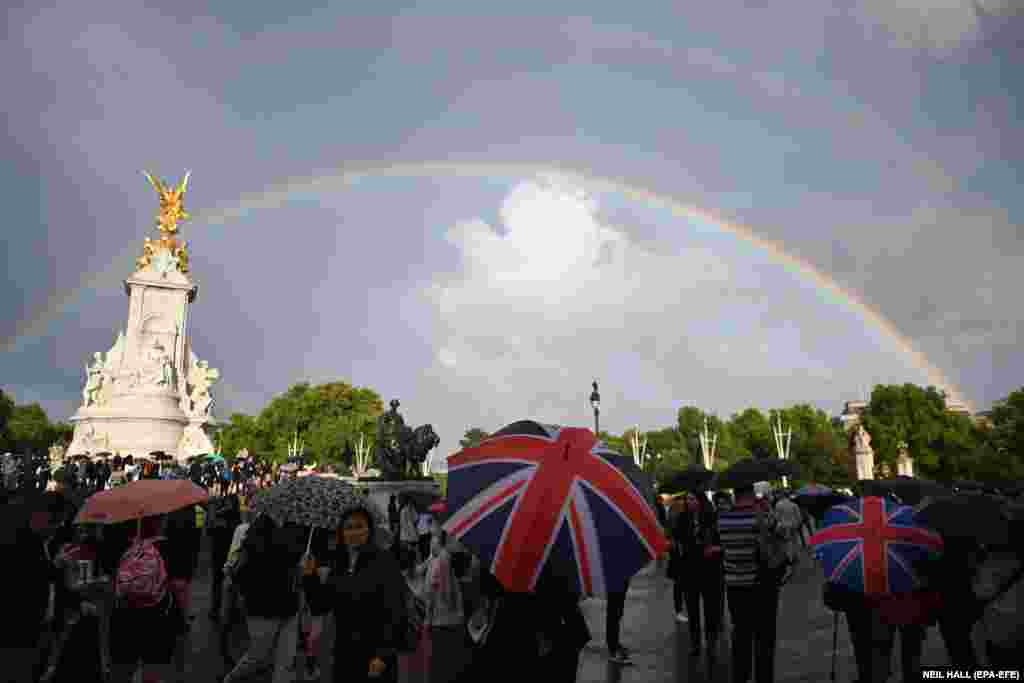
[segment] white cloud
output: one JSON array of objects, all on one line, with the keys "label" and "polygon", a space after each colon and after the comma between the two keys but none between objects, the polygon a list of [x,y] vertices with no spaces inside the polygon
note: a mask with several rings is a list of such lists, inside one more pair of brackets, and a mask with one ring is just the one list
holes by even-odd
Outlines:
[{"label": "white cloud", "polygon": [[891,44],[895,46],[922,49],[940,53],[945,53],[962,46],[980,37],[982,26],[979,10],[984,14],[999,15],[1009,12],[1014,4],[1013,0],[862,0],[860,7],[861,20],[867,30],[879,28],[885,31]]},{"label": "white cloud", "polygon": [[[799,287],[764,298],[757,287],[758,275],[744,270],[742,258],[727,263],[715,251],[683,245],[651,252],[630,240],[626,226],[603,224],[597,203],[566,182],[543,179],[521,182],[510,191],[499,211],[505,234],[479,218],[463,221],[447,232],[448,242],[460,252],[463,268],[423,290],[439,321],[433,344],[436,361],[414,392],[420,398],[444,393],[446,400],[431,412],[446,451],[454,453],[456,439],[471,425],[490,430],[526,417],[570,424],[590,425],[589,383],[598,378],[610,420],[603,417],[602,426],[617,432],[638,421],[647,428],[671,423],[683,397],[698,395],[701,407],[726,412],[750,405],[776,405],[782,400],[838,401],[839,380],[849,383],[872,367],[915,381],[921,379],[905,369],[905,357],[883,345],[873,353],[845,359],[835,347],[834,336],[865,334],[860,320],[840,313],[837,329],[808,292]],[[764,315],[786,322],[773,328],[762,324]],[[735,296],[736,287],[759,294],[748,298]]]}]

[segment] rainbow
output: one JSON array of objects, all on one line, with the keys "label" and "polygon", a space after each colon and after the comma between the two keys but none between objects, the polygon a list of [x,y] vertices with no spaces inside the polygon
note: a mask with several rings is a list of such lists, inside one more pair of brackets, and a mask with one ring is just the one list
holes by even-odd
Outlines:
[{"label": "rainbow", "polygon": [[[884,315],[861,300],[856,293],[843,288],[828,275],[806,261],[786,251],[781,243],[764,239],[745,226],[724,220],[710,212],[687,205],[669,196],[658,194],[622,181],[560,168],[550,164],[498,164],[463,162],[429,162],[388,164],[369,162],[351,163],[323,174],[289,179],[259,192],[247,194],[228,204],[194,213],[192,224],[221,225],[237,220],[252,211],[280,206],[297,193],[319,192],[341,185],[347,185],[366,177],[430,176],[441,174],[475,177],[516,176],[528,177],[546,174],[569,179],[589,188],[621,193],[643,204],[664,210],[679,218],[699,220],[716,226],[766,253],[790,272],[813,284],[823,298],[848,308],[895,343],[898,347],[927,378],[930,384],[944,390],[951,400],[962,402],[972,413],[976,411],[972,403],[964,399],[959,389]],[[56,293],[15,330],[14,335],[3,340],[4,351],[17,350],[22,339],[43,334],[47,326],[77,300],[81,292],[122,276],[125,264],[133,261],[137,245],[132,245],[119,257],[112,258],[105,270],[86,274],[77,288]]]}]

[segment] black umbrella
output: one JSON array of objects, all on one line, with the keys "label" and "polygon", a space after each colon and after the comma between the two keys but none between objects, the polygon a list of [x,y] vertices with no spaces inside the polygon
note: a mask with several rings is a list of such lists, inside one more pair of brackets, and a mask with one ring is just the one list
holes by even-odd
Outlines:
[{"label": "black umbrella", "polygon": [[848,499],[847,495],[834,491],[825,494],[811,495],[798,495],[794,497],[796,503],[816,518],[821,518],[828,509]]},{"label": "black umbrella", "polygon": [[789,477],[798,477],[800,472],[799,467],[794,462],[775,458],[747,458],[736,463],[719,476],[718,486],[722,488],[736,488],[752,485],[757,482],[777,480],[784,476]]},{"label": "black umbrella", "polygon": [[959,490],[977,490],[979,491],[987,488],[986,485],[976,481],[970,480],[959,480],[952,482],[952,488]]},{"label": "black umbrella", "polygon": [[159,461],[169,461],[174,458],[163,451],[154,451],[149,454],[154,460]]},{"label": "black umbrella", "polygon": [[687,466],[685,469],[675,474],[666,482],[661,485],[661,491],[666,492],[692,491],[703,488],[708,488],[716,477],[716,473],[706,468],[701,464]]},{"label": "black umbrella", "polygon": [[901,476],[892,479],[878,480],[862,480],[858,482],[862,489],[864,496],[871,496],[884,497],[890,494],[894,496],[902,503],[908,505],[918,505],[926,498],[940,498],[949,496],[952,492],[947,488],[936,482],[930,480]]},{"label": "black umbrella", "polygon": [[976,539],[980,544],[1005,546],[1010,544],[1010,522],[1001,504],[989,496],[978,494],[962,494],[957,496],[933,499],[920,506],[915,514],[915,521],[936,531],[946,538]]},{"label": "black umbrella", "polygon": [[652,478],[639,467],[631,458],[610,451],[604,456],[614,465],[630,480],[650,507],[657,518],[657,505]]}]

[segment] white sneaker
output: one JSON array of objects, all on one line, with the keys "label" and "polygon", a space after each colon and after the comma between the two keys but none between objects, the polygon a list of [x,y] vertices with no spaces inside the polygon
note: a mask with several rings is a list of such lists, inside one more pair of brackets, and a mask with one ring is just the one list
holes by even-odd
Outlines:
[{"label": "white sneaker", "polygon": [[684,623],[688,623],[688,618],[685,613],[681,612],[677,613],[676,618],[677,622]]}]

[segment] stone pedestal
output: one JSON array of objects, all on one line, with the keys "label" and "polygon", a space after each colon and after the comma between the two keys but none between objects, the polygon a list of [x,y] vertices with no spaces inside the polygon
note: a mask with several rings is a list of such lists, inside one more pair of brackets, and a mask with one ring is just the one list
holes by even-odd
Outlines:
[{"label": "stone pedestal", "polygon": [[857,480],[867,480],[874,479],[874,456],[873,449],[869,448],[861,450],[855,450],[853,455],[854,461],[854,471]]}]

